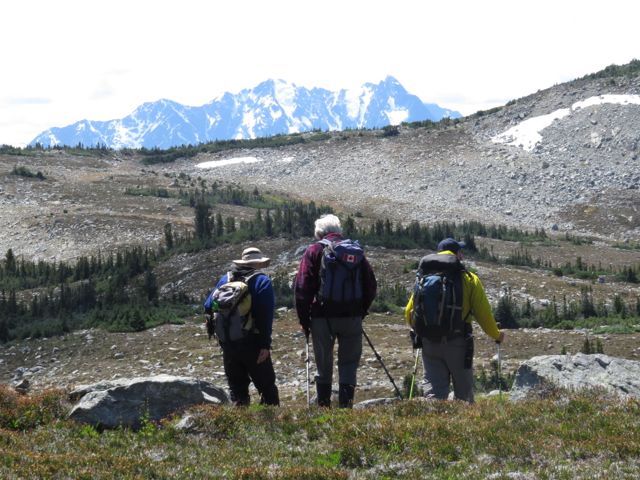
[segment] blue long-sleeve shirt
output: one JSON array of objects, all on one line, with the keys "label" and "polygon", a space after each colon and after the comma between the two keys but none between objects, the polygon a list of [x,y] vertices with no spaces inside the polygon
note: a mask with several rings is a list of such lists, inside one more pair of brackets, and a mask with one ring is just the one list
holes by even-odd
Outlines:
[{"label": "blue long-sleeve shirt", "polygon": [[[248,284],[249,290],[251,297],[251,313],[254,323],[254,325],[258,332],[256,335],[259,348],[263,348],[270,349],[275,305],[275,297],[271,280],[265,273],[260,273],[249,279]],[[208,296],[204,304],[205,311],[211,312],[211,298],[214,291],[228,282],[228,273],[221,277],[216,286]]]}]

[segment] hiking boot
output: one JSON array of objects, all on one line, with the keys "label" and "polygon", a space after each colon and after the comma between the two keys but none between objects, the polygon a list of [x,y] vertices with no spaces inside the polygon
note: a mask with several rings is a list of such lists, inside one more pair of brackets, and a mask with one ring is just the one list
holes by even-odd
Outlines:
[{"label": "hiking boot", "polygon": [[241,397],[241,398],[232,396],[231,400],[231,404],[234,406],[239,407],[244,407],[249,405],[250,403],[250,397]]},{"label": "hiking boot", "polygon": [[265,391],[261,392],[261,399],[260,404],[266,405],[270,405],[279,406],[279,393],[277,388],[275,384],[268,387]]},{"label": "hiking boot", "polygon": [[345,384],[339,384],[339,408],[353,408],[353,402],[355,390],[355,385]]},{"label": "hiking boot", "polygon": [[323,384],[319,383],[316,384],[317,396],[317,405],[321,407],[331,407],[331,384]]}]

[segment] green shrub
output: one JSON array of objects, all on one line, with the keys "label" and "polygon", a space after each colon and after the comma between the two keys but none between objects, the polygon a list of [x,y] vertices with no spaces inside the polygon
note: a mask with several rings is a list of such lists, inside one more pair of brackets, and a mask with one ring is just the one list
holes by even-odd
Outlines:
[{"label": "green shrub", "polygon": [[50,424],[53,420],[62,418],[66,415],[66,410],[64,406],[64,396],[62,391],[58,390],[49,390],[30,396],[21,395],[16,392],[5,385],[0,385],[0,428],[14,430],[28,430],[33,429],[39,426]]},{"label": "green shrub", "polygon": [[37,173],[33,173],[31,170],[24,166],[14,166],[14,167],[11,173],[14,175],[21,176],[27,178],[33,178],[44,181],[45,177],[41,171],[37,171]]}]

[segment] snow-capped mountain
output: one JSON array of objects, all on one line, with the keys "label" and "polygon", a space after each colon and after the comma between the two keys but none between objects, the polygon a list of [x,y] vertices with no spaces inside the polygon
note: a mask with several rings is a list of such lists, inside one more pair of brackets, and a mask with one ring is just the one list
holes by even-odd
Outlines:
[{"label": "snow-capped mountain", "polygon": [[253,138],[315,130],[341,130],[351,128],[373,128],[413,121],[428,120],[438,121],[444,117],[459,118],[460,113],[422,102],[418,97],[407,92],[395,78],[389,76],[378,84],[366,83],[357,89],[334,92],[319,88],[307,89],[282,80],[268,80],[251,89],[245,89],[236,94],[226,93],[207,104],[197,107],[185,106],[169,100],[161,100],[141,105],[131,114],[121,119],[106,121],[83,120],[69,126],[52,128],[41,133],[30,144],[38,143],[46,147],[58,145],[76,145],[80,143],[86,146],[104,145],[114,148],[166,148],[179,145],[196,144],[217,140]]}]

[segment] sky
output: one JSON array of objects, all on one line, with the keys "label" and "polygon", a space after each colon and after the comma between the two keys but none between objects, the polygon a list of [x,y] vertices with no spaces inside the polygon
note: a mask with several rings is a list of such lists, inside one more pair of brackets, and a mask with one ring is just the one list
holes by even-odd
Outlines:
[{"label": "sky", "polygon": [[599,70],[611,64],[624,64],[640,56],[640,38],[637,33],[640,3],[627,0],[459,0],[452,2],[425,0],[324,0],[320,2],[293,0],[24,0],[1,2],[0,55],[0,144],[24,146],[47,128],[65,126],[83,119],[106,120],[125,117],[141,104],[163,98],[198,107],[227,92],[236,93],[268,79],[280,79],[308,88],[319,87],[334,90],[357,87],[367,82],[377,83],[391,74],[409,91],[424,100],[467,115]]}]

